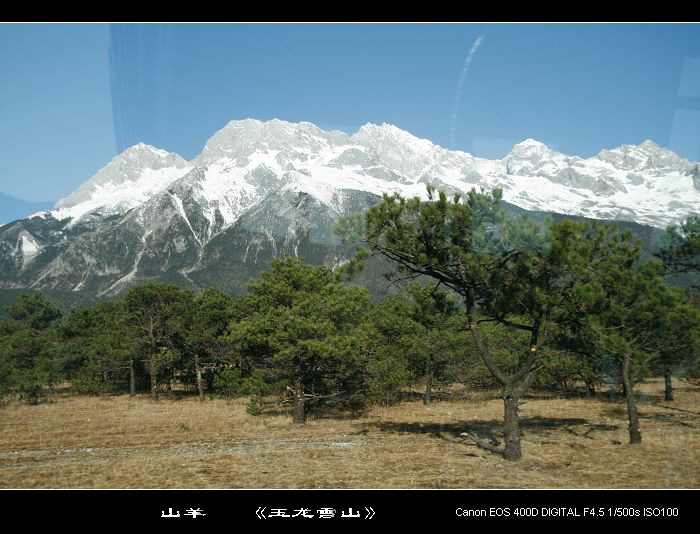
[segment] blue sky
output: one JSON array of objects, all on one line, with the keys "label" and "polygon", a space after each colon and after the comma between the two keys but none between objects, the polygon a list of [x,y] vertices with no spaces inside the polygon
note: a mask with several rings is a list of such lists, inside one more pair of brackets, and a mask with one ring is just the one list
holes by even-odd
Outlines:
[{"label": "blue sky", "polygon": [[55,200],[70,193],[127,145],[143,141],[191,159],[201,150],[206,140],[231,119],[254,118],[312,122],[326,129],[338,128],[351,133],[366,122],[391,123],[440,145],[491,158],[502,158],[513,144],[531,136],[564,153],[589,157],[604,149],[651,139],[691,159],[700,161],[700,25],[640,24],[328,24],[212,25],[0,24],[0,191],[28,200]]}]

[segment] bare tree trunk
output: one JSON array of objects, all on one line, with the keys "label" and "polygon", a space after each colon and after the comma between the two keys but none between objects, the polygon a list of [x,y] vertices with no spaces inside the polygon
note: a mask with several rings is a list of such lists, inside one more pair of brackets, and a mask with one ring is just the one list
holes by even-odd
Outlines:
[{"label": "bare tree trunk", "polygon": [[428,352],[427,357],[425,373],[426,379],[426,385],[423,402],[426,406],[430,405],[431,401],[432,383],[433,375],[432,377],[431,358],[431,354],[432,353]]},{"label": "bare tree trunk", "polygon": [[202,375],[201,368],[199,365],[199,359],[197,355],[195,355],[195,365],[197,384],[198,389],[199,393],[199,398],[200,402],[204,402],[205,398],[202,380]]},{"label": "bare tree trunk", "polygon": [[151,400],[155,401],[158,399],[157,384],[157,360],[156,347],[157,345],[155,337],[153,317],[150,317],[149,329],[148,331],[150,343],[150,352],[149,359],[151,383]]},{"label": "bare tree trunk", "polygon": [[592,397],[595,396],[596,392],[595,385],[593,382],[588,382],[586,385],[588,393],[588,395]]},{"label": "bare tree trunk", "polygon": [[130,397],[135,397],[135,378],[134,363],[133,358],[129,360],[130,385]]},{"label": "bare tree trunk", "polygon": [[628,411],[629,428],[630,444],[642,443],[642,437],[639,426],[639,421],[636,403],[634,396],[632,379],[630,375],[631,357],[629,353],[626,353],[623,358],[622,375],[623,382]]},{"label": "bare tree trunk", "polygon": [[539,332],[542,325],[541,318],[534,321],[530,331],[530,350],[517,372],[512,375],[506,375],[492,358],[488,347],[481,336],[477,319],[475,301],[475,292],[471,287],[467,294],[466,302],[469,325],[476,348],[486,366],[494,377],[502,386],[504,405],[504,421],[503,428],[505,445],[504,459],[511,461],[519,461],[522,456],[518,409],[519,400],[523,397],[534,381],[538,368],[535,364],[537,356],[537,347]]},{"label": "bare tree trunk", "polygon": [[301,378],[296,378],[294,384],[293,420],[293,424],[305,424],[306,418],[304,388]]},{"label": "bare tree trunk", "polygon": [[149,362],[150,366],[151,391],[151,400],[158,401],[157,380],[157,366],[155,358],[156,358],[155,354],[152,354]]},{"label": "bare tree trunk", "polygon": [[503,426],[505,447],[504,455],[504,459],[511,461],[515,461],[520,460],[522,456],[520,434],[518,408],[519,398],[511,386],[505,386],[503,389],[504,411],[504,422]]},{"label": "bare tree trunk", "polygon": [[666,368],[664,372],[665,384],[665,401],[674,401],[673,394],[672,381],[672,377],[670,368]]}]

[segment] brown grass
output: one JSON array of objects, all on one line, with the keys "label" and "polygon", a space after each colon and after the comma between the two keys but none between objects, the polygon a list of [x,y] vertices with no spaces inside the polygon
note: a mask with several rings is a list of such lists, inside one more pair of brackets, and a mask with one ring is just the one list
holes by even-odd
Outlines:
[{"label": "brown grass", "polygon": [[438,402],[426,407],[418,400],[391,407],[374,407],[367,416],[355,419],[313,419],[300,428],[292,425],[288,415],[249,416],[245,410],[246,400],[214,400],[201,404],[194,398],[153,402],[144,397],[62,397],[53,403],[34,406],[11,404],[0,409],[0,488],[648,488],[700,488],[700,387],[678,382],[675,402],[663,402],[661,381],[652,381],[637,388],[645,396],[640,404],[643,444],[628,445],[625,405],[621,399],[567,399],[533,395],[522,408],[524,458],[518,463],[507,462],[495,454],[461,441],[460,432],[474,431],[484,440],[499,439],[502,403],[495,394],[472,394],[461,400]]}]

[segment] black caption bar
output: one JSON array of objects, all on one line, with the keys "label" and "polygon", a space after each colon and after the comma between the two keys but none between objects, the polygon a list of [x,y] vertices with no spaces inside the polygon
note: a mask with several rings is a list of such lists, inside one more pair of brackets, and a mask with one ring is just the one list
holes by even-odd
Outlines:
[{"label": "black caption bar", "polygon": [[329,521],[371,525],[378,523],[394,524],[428,520],[435,524],[457,523],[463,526],[476,522],[549,522],[553,524],[572,522],[602,523],[646,520],[666,522],[692,521],[697,510],[698,490],[344,490],[3,490],[1,494],[5,511],[29,521],[44,521],[48,516],[55,525],[90,525],[100,519],[116,527],[147,523],[173,528],[203,527],[212,523],[261,526],[284,526],[293,522],[325,524]]}]

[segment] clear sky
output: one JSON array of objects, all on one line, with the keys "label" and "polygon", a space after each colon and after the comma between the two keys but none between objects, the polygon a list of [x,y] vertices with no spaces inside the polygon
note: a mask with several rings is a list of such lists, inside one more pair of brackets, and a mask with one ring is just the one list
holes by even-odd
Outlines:
[{"label": "clear sky", "polygon": [[566,154],[588,157],[605,148],[653,140],[692,160],[700,160],[700,24],[637,24],[243,24],[111,25],[103,24],[0,24],[0,191],[28,200],[55,200],[70,193],[125,147],[142,141],[193,159],[210,136],[232,119],[254,118],[312,122],[325,129],[341,129],[351,134],[365,122],[390,123],[440,145],[491,158],[502,158],[516,142],[533,137]]}]

